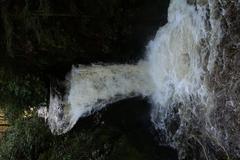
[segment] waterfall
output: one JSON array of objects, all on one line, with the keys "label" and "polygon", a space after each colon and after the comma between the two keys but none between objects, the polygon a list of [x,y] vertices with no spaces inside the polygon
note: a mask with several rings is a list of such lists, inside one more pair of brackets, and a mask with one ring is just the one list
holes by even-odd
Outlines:
[{"label": "waterfall", "polygon": [[[203,159],[208,158],[211,154],[207,147],[211,142],[220,146],[222,151],[227,152],[220,143],[220,139],[216,136],[217,128],[212,124],[210,116],[214,107],[214,92],[209,85],[209,78],[215,67],[216,58],[218,55],[218,46],[223,35],[219,19],[216,18],[216,3],[213,1],[201,1],[194,5],[190,5],[184,0],[173,0],[169,6],[168,15],[168,22],[165,26],[161,27],[157,33],[155,38],[151,41],[147,47],[147,60],[149,64],[149,72],[156,87],[151,97],[153,105],[151,117],[156,128],[161,131],[161,136],[165,135],[165,143],[179,150],[179,158],[182,159],[186,158],[187,150],[189,142],[194,144],[200,148],[204,154]],[[206,141],[210,141],[207,145]]]},{"label": "waterfall", "polygon": [[76,67],[73,67],[71,73],[68,77],[66,81],[66,85],[69,89],[68,93],[62,97],[56,94],[51,94],[48,114],[46,114],[46,110],[39,110],[39,114],[41,114],[48,119],[49,125],[53,133],[60,134],[64,133],[70,130],[74,125],[80,117],[86,116],[90,114],[95,111],[97,111],[108,104],[127,98],[138,96],[143,96],[143,97],[151,95],[154,87],[147,70],[147,64],[144,62],[140,62],[136,65],[131,65],[127,64],[121,65],[96,65],[86,66],[80,65]]},{"label": "waterfall", "polygon": [[[150,66],[149,71],[154,83],[157,87],[152,97],[155,104],[156,108],[163,107],[165,108],[175,103],[184,103],[190,101],[194,97],[199,98],[202,103],[206,103],[208,95],[207,89],[204,80],[204,76],[207,72],[204,66],[207,53],[205,49],[204,42],[208,35],[205,24],[206,14],[206,9],[203,7],[196,8],[187,4],[186,0],[178,0],[171,3],[168,14],[168,22],[164,27],[160,28],[154,40],[151,41],[147,47],[147,58]],[[160,113],[164,113],[163,109]],[[208,59],[210,63],[212,60]],[[154,112],[153,114],[158,113],[159,112]]]},{"label": "waterfall", "polygon": [[[96,65],[87,66],[81,65],[72,68],[71,74],[67,76],[66,81],[67,93],[63,97],[56,94],[51,94],[49,107],[48,111],[44,109],[39,110],[39,114],[47,119],[52,132],[56,134],[60,134],[65,133],[71,129],[80,117],[86,116],[105,107],[108,104],[127,98],[140,95],[151,99],[153,105],[151,115],[152,121],[157,129],[165,136],[165,143],[173,147],[178,149],[180,159],[186,158],[190,146],[194,149],[189,143],[193,143],[198,151],[202,153],[199,159],[217,159],[217,153],[228,158],[230,153],[237,157],[240,155],[240,143],[239,134],[237,124],[238,119],[231,121],[236,132],[225,126],[229,124],[221,124],[216,120],[221,119],[228,121],[225,117],[216,113],[221,109],[223,114],[233,113],[237,118],[239,110],[236,105],[239,101],[230,100],[233,96],[227,95],[228,87],[232,88],[233,84],[221,86],[214,83],[222,83],[217,81],[225,77],[218,73],[221,59],[224,50],[224,46],[220,46],[224,36],[223,27],[223,20],[226,15],[224,8],[228,1],[206,0],[193,1],[189,0],[171,0],[168,12],[168,23],[159,29],[154,39],[150,41],[146,48],[146,58],[137,64],[128,64],[116,65],[112,64]],[[224,108],[227,104],[234,108],[228,110]],[[224,105],[218,103],[226,99]],[[224,99],[218,99],[224,94]]]}]

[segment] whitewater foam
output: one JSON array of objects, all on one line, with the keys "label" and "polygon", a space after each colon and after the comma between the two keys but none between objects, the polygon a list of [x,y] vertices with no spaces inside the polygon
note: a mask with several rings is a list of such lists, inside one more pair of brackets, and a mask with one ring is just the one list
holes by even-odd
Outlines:
[{"label": "whitewater foam", "polygon": [[80,65],[76,67],[73,67],[70,75],[67,79],[67,82],[69,89],[68,93],[63,97],[56,95],[51,94],[50,101],[49,110],[47,116],[48,121],[51,129],[53,133],[60,134],[65,133],[71,129],[80,117],[86,116],[94,112],[99,110],[106,105],[129,97],[140,96],[148,96],[152,94],[154,86],[150,79],[149,75],[147,71],[147,64],[144,62],[140,62],[136,65],[131,65],[127,64],[123,65],[96,65],[86,66]]}]

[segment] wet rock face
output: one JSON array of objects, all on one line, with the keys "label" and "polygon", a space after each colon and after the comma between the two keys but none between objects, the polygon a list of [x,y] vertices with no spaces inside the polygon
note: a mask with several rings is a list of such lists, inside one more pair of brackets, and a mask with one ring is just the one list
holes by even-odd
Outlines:
[{"label": "wet rock face", "polygon": [[140,58],[143,55],[147,42],[154,37],[156,30],[162,25],[166,23],[169,0],[155,0],[151,1],[145,0],[129,0],[125,1],[119,0],[106,0],[102,1],[88,0],[77,0],[69,1],[65,0],[59,1],[51,0],[23,1],[10,0],[1,2],[1,20],[2,28],[1,35],[4,57],[9,60],[9,58],[17,63],[20,68],[25,68],[40,69],[52,73],[58,70],[69,70],[71,64],[88,63],[103,61],[104,62],[130,62]]},{"label": "wet rock face", "polygon": [[214,71],[211,76],[212,85],[214,90],[216,94],[215,101],[215,106],[217,106],[214,111],[212,115],[212,120],[219,123],[215,124],[221,134],[223,135],[221,143],[222,144],[227,147],[228,152],[235,157],[240,157],[240,140],[238,135],[240,134],[240,125],[239,121],[240,109],[240,101],[239,97],[240,93],[239,91],[240,87],[240,64],[239,66],[240,58],[239,54],[240,52],[240,45],[239,47],[240,39],[240,14],[240,6],[239,2],[235,1],[230,1],[224,0],[221,5],[225,13],[222,19],[222,27],[224,35],[222,40],[219,46],[219,54],[216,61]]},{"label": "wet rock face", "polygon": [[[223,157],[233,159],[239,159],[240,155],[240,140],[238,135],[240,135],[240,125],[239,121],[240,113],[240,101],[239,96],[240,82],[240,55],[239,57],[240,49],[239,45],[240,41],[240,15],[239,17],[240,9],[240,1],[231,1],[225,0],[221,1],[213,0],[214,1],[209,0],[209,4],[214,4],[212,11],[212,16],[220,21],[222,32],[222,37],[217,49],[218,54],[217,55],[213,70],[208,76],[208,80],[209,82],[208,86],[213,98],[213,107],[210,114],[210,121],[212,128],[204,132],[208,134],[211,133],[211,136],[207,135],[206,137],[203,136],[200,138],[205,146],[205,150],[213,150],[212,155],[206,154],[213,159],[222,159]],[[189,1],[191,4],[197,1]],[[194,153],[196,155],[200,153],[198,153]]]},{"label": "wet rock face", "polygon": [[[203,52],[216,57],[211,63],[207,62],[204,76],[204,86],[206,80],[206,85],[210,96],[206,105],[191,98],[190,103],[180,104],[179,106],[180,110],[177,108],[179,112],[169,111],[165,122],[167,141],[178,149],[179,157],[181,159],[209,159],[213,160],[218,159],[239,159],[240,155],[240,141],[239,137],[240,133],[240,125],[239,121],[240,113],[240,101],[239,97],[240,81],[239,55],[240,49],[239,45],[240,41],[239,32],[240,34],[240,19],[239,15],[240,11],[240,2],[223,0],[224,1],[212,0],[207,1],[188,1],[188,3],[194,5],[207,3],[206,8],[206,24],[207,32],[211,34],[209,39],[207,36],[206,43],[210,44],[207,52]],[[179,113],[180,119],[181,117],[180,125],[175,122],[179,122],[177,113]],[[196,8],[196,12],[201,12],[197,6]],[[192,107],[196,109],[191,112]],[[211,65],[214,67],[207,67]],[[208,54],[206,57],[209,58]]]}]

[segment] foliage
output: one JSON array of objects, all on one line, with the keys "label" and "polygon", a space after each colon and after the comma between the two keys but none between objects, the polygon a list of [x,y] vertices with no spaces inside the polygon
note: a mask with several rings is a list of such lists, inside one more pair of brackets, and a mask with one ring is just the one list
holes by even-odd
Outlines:
[{"label": "foliage", "polygon": [[35,116],[29,119],[18,119],[10,128],[5,135],[1,141],[0,150],[0,159],[3,160],[57,160],[84,160],[88,159],[99,160],[110,160],[114,159],[139,160],[143,159],[144,155],[136,150],[128,141],[125,136],[121,134],[118,130],[111,128],[107,128],[83,129],[79,131],[75,130],[67,134],[60,136],[56,136],[52,135],[46,125],[40,120]]},{"label": "foliage", "polygon": [[48,143],[49,139],[50,132],[45,128],[44,123],[39,123],[39,119],[33,118],[29,120],[20,119],[16,121],[15,122],[13,126],[8,130],[6,134],[1,141],[0,152],[0,159],[5,160],[14,160],[12,159],[26,160],[35,159],[38,151],[39,153],[42,149],[50,147]]},{"label": "foliage", "polygon": [[30,74],[23,74],[19,73],[17,74],[8,69],[1,67],[0,70],[0,89],[1,93],[0,100],[0,108],[4,110],[6,115],[9,121],[10,120],[11,121],[15,119],[21,114],[22,114],[24,110],[28,109],[31,107],[35,107],[39,104],[46,101],[46,89],[43,82],[37,77],[34,76]]}]

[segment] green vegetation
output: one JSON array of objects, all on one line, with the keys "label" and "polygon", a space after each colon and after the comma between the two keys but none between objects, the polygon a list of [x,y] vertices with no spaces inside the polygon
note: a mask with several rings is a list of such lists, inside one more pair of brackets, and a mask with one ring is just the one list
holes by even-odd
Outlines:
[{"label": "green vegetation", "polygon": [[33,75],[29,74],[20,74],[14,73],[10,70],[8,68],[8,70],[2,67],[1,69],[0,67],[0,92],[1,90],[0,103],[1,109],[4,111],[7,118],[10,122],[12,122],[20,116],[22,116],[24,111],[37,106],[38,105],[43,102],[46,102],[46,89],[43,82],[37,77]]},{"label": "green vegetation", "polygon": [[111,159],[118,160],[126,159],[131,160],[140,160],[144,159],[145,155],[134,148],[128,141],[125,136],[120,133],[117,129],[110,128],[83,129],[78,131],[74,130],[67,134],[60,136],[53,136],[43,121],[38,119],[35,116],[29,119],[18,119],[10,128],[5,135],[1,140],[0,151],[0,159],[3,160],[57,160],[84,160],[88,159],[101,160],[113,160]]}]

